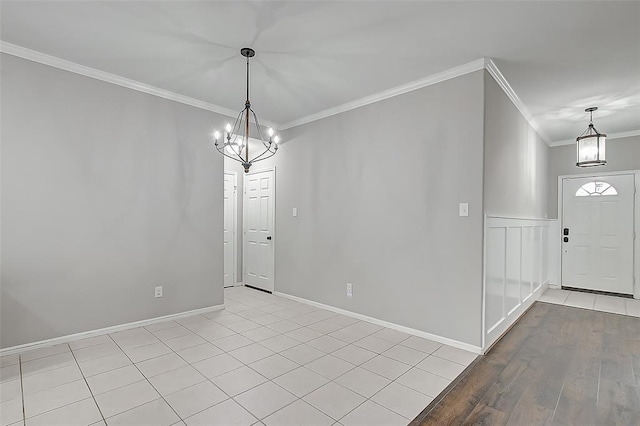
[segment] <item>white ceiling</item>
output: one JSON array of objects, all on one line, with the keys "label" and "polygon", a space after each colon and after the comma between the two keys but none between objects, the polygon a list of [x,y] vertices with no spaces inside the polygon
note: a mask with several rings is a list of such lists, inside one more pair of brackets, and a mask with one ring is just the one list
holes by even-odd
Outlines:
[{"label": "white ceiling", "polygon": [[1,1],[1,40],[237,111],[244,103],[244,59],[239,54],[239,48],[250,45],[258,52],[252,63],[252,103],[259,117],[282,124],[482,58],[491,57],[551,142],[574,138],[586,128],[585,107],[596,105],[601,108],[594,120],[598,129],[610,134],[640,130],[640,2],[601,1],[512,2],[350,1],[233,2],[141,1]]}]

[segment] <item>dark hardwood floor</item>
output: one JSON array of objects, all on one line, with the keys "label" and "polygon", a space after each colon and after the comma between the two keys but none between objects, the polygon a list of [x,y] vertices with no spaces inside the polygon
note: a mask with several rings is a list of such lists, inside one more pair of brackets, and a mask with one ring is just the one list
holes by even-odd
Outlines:
[{"label": "dark hardwood floor", "polygon": [[448,390],[431,404],[412,422],[411,426],[472,424],[484,425],[640,425],[640,318],[631,317],[539,302],[533,306],[487,355],[478,358]]}]

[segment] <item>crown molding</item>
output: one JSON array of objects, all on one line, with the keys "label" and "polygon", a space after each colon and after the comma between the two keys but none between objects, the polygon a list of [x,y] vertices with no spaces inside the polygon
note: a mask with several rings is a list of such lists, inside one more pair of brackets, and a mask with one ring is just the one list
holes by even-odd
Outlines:
[{"label": "crown molding", "polygon": [[281,131],[335,115],[364,106],[419,89],[461,76],[485,68],[486,59],[480,59],[475,61],[456,67],[398,86],[349,102],[285,123],[280,126]]},{"label": "crown molding", "polygon": [[[325,118],[400,95],[480,70],[485,68],[531,126],[549,146],[560,146],[574,143],[574,139],[552,142],[535,120],[491,58],[482,58],[393,88],[340,105],[282,124],[264,120],[262,124],[281,131]],[[0,40],[0,52],[74,73],[180,103],[227,116],[231,118],[235,117],[238,111],[203,101],[153,86],[56,57],[26,48]],[[609,135],[607,139],[616,139],[640,135],[640,130]]]},{"label": "crown molding", "polygon": [[539,124],[535,120],[532,115],[510,85],[505,77],[493,61],[492,59],[487,59],[485,68],[488,72],[502,89],[529,124],[544,141],[550,146],[550,139],[541,128]]},{"label": "crown molding", "polygon": [[[0,52],[74,73],[134,90],[155,96],[231,117],[237,116],[238,112],[224,107],[179,94],[163,89],[113,74],[82,65],[53,56],[29,49],[0,40]],[[272,127],[279,128],[271,122],[266,121],[262,124]]]},{"label": "crown molding", "polygon": [[[607,134],[607,140],[612,140],[630,137],[640,136],[640,130],[635,130],[633,131],[624,132],[609,134]],[[570,139],[557,141],[550,143],[549,146],[554,147],[568,145],[572,145],[576,143],[576,138]]]}]

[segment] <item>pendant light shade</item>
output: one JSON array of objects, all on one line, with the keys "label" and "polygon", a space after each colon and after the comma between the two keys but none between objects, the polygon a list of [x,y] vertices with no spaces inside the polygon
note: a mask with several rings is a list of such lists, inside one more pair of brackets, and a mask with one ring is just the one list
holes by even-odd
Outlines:
[{"label": "pendant light shade", "polygon": [[576,139],[577,147],[577,167],[589,167],[606,165],[606,134],[599,133],[592,123],[592,113],[598,109],[597,107],[591,107],[584,110],[590,114],[590,122],[588,127],[583,134]]}]

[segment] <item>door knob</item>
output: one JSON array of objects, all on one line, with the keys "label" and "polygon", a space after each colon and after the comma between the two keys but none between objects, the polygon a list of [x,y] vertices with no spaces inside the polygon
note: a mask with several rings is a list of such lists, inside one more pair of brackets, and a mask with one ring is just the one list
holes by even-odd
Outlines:
[{"label": "door knob", "polygon": [[272,240],[272,237],[271,236],[267,236],[267,240]]}]

